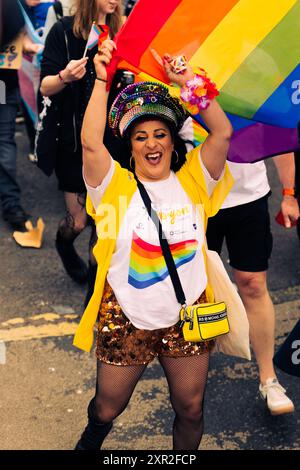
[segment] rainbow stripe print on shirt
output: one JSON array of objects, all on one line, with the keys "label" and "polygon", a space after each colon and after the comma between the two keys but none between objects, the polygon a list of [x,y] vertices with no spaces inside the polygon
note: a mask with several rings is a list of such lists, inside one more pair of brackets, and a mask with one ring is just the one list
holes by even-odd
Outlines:
[{"label": "rainbow stripe print on shirt", "polygon": [[[132,242],[130,257],[128,281],[130,285],[138,289],[144,289],[156,283],[163,281],[169,274],[162,252],[161,246],[151,244],[143,240],[134,232]],[[185,240],[180,242],[169,244],[176,268],[191,261],[195,256],[198,244],[197,240]]]}]

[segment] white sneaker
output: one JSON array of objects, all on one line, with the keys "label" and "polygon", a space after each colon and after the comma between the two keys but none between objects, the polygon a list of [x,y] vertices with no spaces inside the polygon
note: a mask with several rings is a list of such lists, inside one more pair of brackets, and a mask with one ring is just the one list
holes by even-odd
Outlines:
[{"label": "white sneaker", "polygon": [[267,406],[270,411],[272,415],[277,415],[294,412],[295,410],[293,402],[288,398],[286,394],[286,390],[281,386],[276,378],[268,378],[265,385],[259,384],[259,390],[262,397],[266,402]]}]

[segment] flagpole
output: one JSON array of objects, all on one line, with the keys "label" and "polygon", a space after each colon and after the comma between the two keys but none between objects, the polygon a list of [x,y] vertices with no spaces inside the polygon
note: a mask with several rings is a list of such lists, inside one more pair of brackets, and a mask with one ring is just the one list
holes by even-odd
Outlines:
[{"label": "flagpole", "polygon": [[86,46],[84,52],[83,58],[85,58],[87,53],[88,46],[88,42],[87,40]]}]

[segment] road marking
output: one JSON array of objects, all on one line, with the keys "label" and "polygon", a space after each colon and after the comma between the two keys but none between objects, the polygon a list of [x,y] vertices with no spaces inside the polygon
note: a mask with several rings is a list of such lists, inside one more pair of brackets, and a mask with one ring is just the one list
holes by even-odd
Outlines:
[{"label": "road marking", "polygon": [[61,316],[56,313],[44,313],[46,314],[41,314],[29,317],[29,319],[35,321],[43,319],[47,321],[53,322],[51,321],[57,320],[61,318]]},{"label": "road marking", "polygon": [[62,336],[75,334],[76,329],[79,324],[72,322],[60,322],[60,323],[51,325],[47,325],[33,326],[34,325],[7,330],[0,330],[0,336],[1,340],[6,342],[17,341],[22,341],[41,338]]},{"label": "road marking", "polygon": [[[72,335],[75,333],[78,325],[78,321],[69,321],[72,320],[79,320],[79,315],[73,314],[58,315],[57,313],[49,313],[41,314],[29,317],[30,322],[26,321],[26,319],[18,318],[11,319],[0,324],[0,346],[2,342],[23,341],[42,338]],[[43,320],[45,321],[41,324],[37,325],[33,323]],[[21,324],[23,326],[15,326]]]},{"label": "road marking", "polygon": [[14,325],[19,324],[21,324],[25,322],[26,321],[22,318],[19,317],[15,318],[14,318],[2,323],[1,324],[1,325],[6,326]]},{"label": "road marking", "polygon": [[6,362],[6,347],[5,342],[1,340],[0,343],[0,364],[4,365]]}]

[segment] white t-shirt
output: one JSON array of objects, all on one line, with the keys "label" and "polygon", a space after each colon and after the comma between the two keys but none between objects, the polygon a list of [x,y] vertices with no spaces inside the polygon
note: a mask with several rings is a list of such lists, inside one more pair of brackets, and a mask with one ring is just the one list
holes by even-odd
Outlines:
[{"label": "white t-shirt", "polygon": [[270,191],[270,187],[268,181],[265,163],[262,161],[250,164],[242,163],[236,163],[229,161],[227,161],[230,170],[234,180],[234,184],[231,190],[227,196],[221,208],[224,209],[248,203],[256,200],[266,195]]},{"label": "white t-shirt", "polygon": [[[121,225],[108,273],[107,279],[115,294],[119,304],[126,315],[137,328],[150,330],[167,327],[176,323],[179,318],[180,305],[177,301],[175,293],[162,252],[156,227],[150,218],[142,200],[139,189],[133,195]],[[169,177],[165,180],[154,182],[143,182],[155,209],[160,218],[164,232],[168,240],[188,304],[194,303],[206,287],[207,279],[202,250],[204,239],[204,227],[199,213],[185,192],[175,174],[171,172]],[[96,209],[114,173],[114,161],[100,186],[93,188],[86,184],[87,190]],[[211,194],[218,181],[213,180],[201,162],[205,177],[208,193]]]}]

